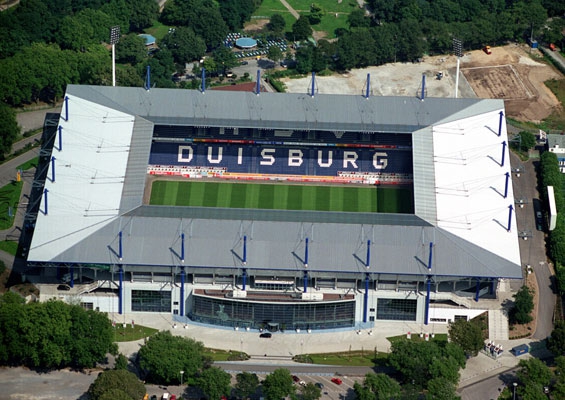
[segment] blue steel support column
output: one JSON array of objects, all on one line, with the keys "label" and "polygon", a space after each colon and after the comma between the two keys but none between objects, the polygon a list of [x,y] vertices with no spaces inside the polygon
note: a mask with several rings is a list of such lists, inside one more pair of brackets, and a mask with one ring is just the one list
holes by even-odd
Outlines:
[{"label": "blue steel support column", "polygon": [[363,315],[363,322],[366,323],[367,321],[368,304],[369,300],[369,282],[370,276],[369,278],[369,273],[367,273],[365,279],[365,291],[364,296]]},{"label": "blue steel support column", "polygon": [[261,69],[257,70],[257,76],[256,91],[256,95],[259,95],[260,93],[260,78],[261,74],[260,70]]},{"label": "blue steel support column", "polygon": [[69,285],[72,289],[74,286],[74,269],[72,265],[70,268],[70,280]]},{"label": "blue steel support column", "polygon": [[68,100],[69,100],[68,96],[65,96],[64,103],[65,101],[65,121],[68,121],[69,117],[68,108]]},{"label": "blue steel support column", "polygon": [[48,215],[48,189],[44,189],[44,199],[45,207],[44,214],[47,215]]},{"label": "blue steel support column", "polygon": [[180,296],[180,316],[183,317],[184,315],[185,294],[185,268],[181,266],[181,271],[180,275],[181,279]]},{"label": "blue steel support column", "polygon": [[502,126],[504,115],[503,111],[500,111],[499,116],[500,116],[499,121],[498,136],[501,136]]},{"label": "blue steel support column", "polygon": [[61,126],[59,126],[59,137],[58,135],[59,148],[58,150],[59,152],[62,151],[62,133],[63,127]]},{"label": "blue steel support column", "polygon": [[244,291],[246,290],[246,286],[247,274],[246,268],[243,268],[242,271],[242,290]]},{"label": "blue steel support column", "polygon": [[506,145],[506,141],[502,142],[502,152],[501,163],[501,167],[503,167],[505,162],[505,155]]},{"label": "blue steel support column", "polygon": [[312,78],[311,93],[311,97],[314,97],[315,93],[315,73],[313,70],[312,74]]},{"label": "blue steel support column", "polygon": [[308,272],[306,271],[304,271],[303,280],[303,292],[306,293],[307,293],[308,283]]},{"label": "blue steel support column", "polygon": [[422,77],[422,85],[421,96],[420,100],[424,100],[425,98],[425,74],[423,74]]},{"label": "blue steel support column", "polygon": [[367,82],[366,95],[366,99],[368,99],[370,95],[370,74],[367,74]]},{"label": "blue steel support column", "polygon": [[480,278],[477,278],[476,290],[475,297],[475,301],[477,302],[479,301],[480,289]]},{"label": "blue steel support column", "polygon": [[120,264],[119,271],[119,284],[118,303],[118,313],[121,315],[123,312],[123,269],[121,265]]},{"label": "blue steel support column", "polygon": [[[185,235],[183,232],[181,235],[181,262],[183,262],[184,264],[185,258]],[[184,272],[184,269],[183,270]]]},{"label": "blue steel support column", "polygon": [[497,280],[495,278],[491,278],[491,283],[489,287],[489,294],[492,295],[495,293],[495,287]]},{"label": "blue steel support column", "polygon": [[123,257],[123,256],[122,235],[123,237],[122,231],[120,231],[119,234],[119,247],[118,256],[121,261]]},{"label": "blue steel support column", "polygon": [[52,178],[52,182],[55,182],[55,161],[56,159],[53,155],[51,158],[51,164]]},{"label": "blue steel support column", "polygon": [[205,81],[205,68],[202,68],[201,75],[201,92],[204,93],[205,91],[206,86]]},{"label": "blue steel support column", "polygon": [[370,250],[371,240],[367,240],[367,249],[366,264],[366,268],[369,268],[370,266]]},{"label": "blue steel support column", "polygon": [[307,267],[308,265],[308,248],[309,240],[307,237],[305,240],[305,251],[304,266]]},{"label": "blue steel support column", "polygon": [[431,276],[429,275],[427,276],[426,287],[426,292],[425,313],[425,322],[424,320],[425,325],[428,325],[429,321],[429,308],[430,304],[431,288]]},{"label": "blue steel support column", "polygon": [[146,90],[150,90],[151,86],[150,66],[151,65],[147,65],[146,70],[146,75],[145,88]]},{"label": "blue steel support column", "polygon": [[509,172],[506,172],[505,177],[506,177],[505,184],[504,198],[507,198],[508,192],[509,180],[510,176]]},{"label": "blue steel support column", "polygon": [[247,237],[248,236],[244,235],[243,240],[243,260],[242,260],[244,265],[246,265],[247,259]]},{"label": "blue steel support column", "polygon": [[509,211],[508,222],[507,231],[510,232],[511,228],[512,215],[513,207],[511,204],[509,207]]}]

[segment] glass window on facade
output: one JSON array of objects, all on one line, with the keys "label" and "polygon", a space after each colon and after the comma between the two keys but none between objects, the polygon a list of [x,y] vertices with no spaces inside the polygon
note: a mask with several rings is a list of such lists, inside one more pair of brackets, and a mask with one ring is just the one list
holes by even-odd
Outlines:
[{"label": "glass window on facade", "polygon": [[291,329],[328,329],[342,327],[354,327],[355,313],[355,300],[326,303],[270,303],[250,302],[193,295],[192,311],[189,316],[194,321],[215,325],[260,328],[267,328],[275,326],[280,330]]},{"label": "glass window on facade", "polygon": [[132,290],[132,311],[153,312],[171,312],[171,291],[161,291],[139,290]]},{"label": "glass window on facade", "polygon": [[393,320],[416,321],[416,316],[417,300],[407,299],[393,299],[379,298],[377,302],[377,320]]}]

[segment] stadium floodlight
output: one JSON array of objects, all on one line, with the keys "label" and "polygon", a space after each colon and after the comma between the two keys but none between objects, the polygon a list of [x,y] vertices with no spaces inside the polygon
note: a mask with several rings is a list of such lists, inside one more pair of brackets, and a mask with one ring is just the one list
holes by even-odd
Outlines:
[{"label": "stadium floodlight", "polygon": [[112,50],[112,86],[116,86],[116,80],[115,75],[116,77],[115,68],[115,44],[117,44],[119,40],[120,34],[120,27],[118,26],[114,26],[110,28],[110,42]]},{"label": "stadium floodlight", "polygon": [[459,71],[460,69],[460,59],[462,56],[462,43],[461,39],[453,38],[453,46],[454,54],[456,55],[457,59],[456,77],[455,90],[455,98],[459,97],[458,96]]}]

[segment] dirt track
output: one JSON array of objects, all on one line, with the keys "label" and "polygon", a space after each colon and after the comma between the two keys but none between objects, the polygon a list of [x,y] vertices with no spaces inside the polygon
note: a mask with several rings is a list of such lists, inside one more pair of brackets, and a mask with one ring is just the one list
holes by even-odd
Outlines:
[{"label": "dirt track", "polygon": [[[461,74],[460,75],[458,97],[500,98],[505,100],[507,115],[520,120],[540,121],[549,115],[555,107],[559,107],[559,102],[543,82],[550,79],[559,79],[564,77],[551,66],[543,63],[541,53],[536,50],[531,51],[525,46],[509,45],[492,49],[492,54],[488,55],[481,51],[474,51],[464,54],[460,61]],[[370,74],[371,94],[379,96],[416,96],[421,94],[422,76],[426,77],[426,96],[435,97],[453,97],[455,92],[456,58],[452,56],[439,56],[435,57],[425,57],[421,63],[395,63],[351,71],[346,74],[323,77],[316,77],[316,93],[364,94],[366,89],[367,74]],[[311,77],[297,79],[284,79],[288,92],[307,93],[311,87]],[[441,80],[436,79],[437,72],[442,72],[444,76]]]}]

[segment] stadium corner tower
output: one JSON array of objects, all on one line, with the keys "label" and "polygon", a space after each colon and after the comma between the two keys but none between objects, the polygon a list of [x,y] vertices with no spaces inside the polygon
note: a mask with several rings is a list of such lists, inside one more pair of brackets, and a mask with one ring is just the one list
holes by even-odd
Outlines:
[{"label": "stadium corner tower", "polygon": [[408,321],[420,324],[444,323],[481,314],[481,304],[496,298],[502,280],[522,278],[503,100],[293,94],[134,88],[69,85],[60,116],[46,131],[47,146],[41,152],[44,173],[38,177],[30,204],[35,203],[27,262],[45,283],[68,282],[69,291],[41,290],[42,299],[79,297],[81,304],[116,316],[140,312],[169,313],[175,321],[245,329],[294,330],[355,329],[386,321]]}]

